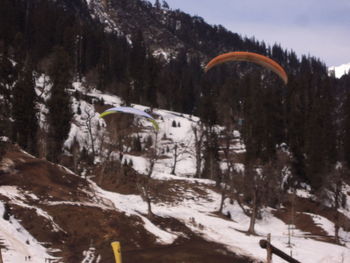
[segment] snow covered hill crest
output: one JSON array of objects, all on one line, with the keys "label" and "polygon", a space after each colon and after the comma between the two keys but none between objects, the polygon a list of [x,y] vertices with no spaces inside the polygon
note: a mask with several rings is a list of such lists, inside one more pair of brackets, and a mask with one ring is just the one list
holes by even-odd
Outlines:
[{"label": "snow covered hill crest", "polygon": [[334,73],[336,78],[341,78],[344,74],[348,74],[350,71],[350,63],[346,63],[348,64],[343,64],[339,66],[333,66],[329,68],[329,72]]},{"label": "snow covered hill crest", "polygon": [[[81,96],[72,96],[74,116],[69,137],[65,143],[66,160],[62,160],[70,169],[27,154],[16,146],[11,146],[0,166],[0,209],[1,221],[0,238],[4,262],[23,262],[30,259],[34,262],[113,262],[113,257],[110,242],[121,241],[123,262],[262,262],[266,257],[266,252],[259,247],[259,241],[271,233],[273,244],[302,262],[347,262],[350,258],[350,235],[349,186],[344,187],[348,206],[339,209],[340,220],[339,245],[334,240],[334,220],[330,207],[313,201],[313,196],[306,190],[299,189],[295,195],[290,194],[282,207],[264,207],[256,222],[255,229],[256,235],[246,235],[251,220],[245,213],[238,197],[227,193],[220,213],[223,188],[217,187],[215,180],[194,178],[196,171],[195,144],[195,130],[199,131],[201,126],[197,117],[159,109],[150,109],[141,105],[131,105],[136,108],[149,111],[159,123],[160,130],[157,134],[147,121],[119,116],[112,116],[105,120],[98,118],[99,113],[109,106],[118,106],[123,103],[120,98],[94,90],[88,90],[80,83],[74,83],[70,92]],[[239,131],[235,131],[230,149],[238,155],[244,154],[245,149],[240,140]],[[75,149],[91,153],[94,147],[97,154],[94,160],[73,159]],[[136,140],[126,141],[119,148],[110,141],[128,138],[127,134]],[[244,165],[237,159],[234,164],[238,174],[244,172]],[[158,142],[159,158],[154,159],[151,146]],[[149,216],[148,199],[151,199],[153,217]],[[283,262],[280,258],[274,257],[274,262]],[[41,86],[43,79],[39,78],[37,85]],[[152,159],[154,166],[150,175]],[[120,122],[125,122],[127,126],[121,126]],[[136,151],[141,145],[142,151]]]}]

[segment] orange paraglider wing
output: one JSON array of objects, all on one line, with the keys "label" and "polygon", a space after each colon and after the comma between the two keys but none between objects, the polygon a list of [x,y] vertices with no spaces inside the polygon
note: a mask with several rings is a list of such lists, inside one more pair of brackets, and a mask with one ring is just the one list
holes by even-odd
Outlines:
[{"label": "orange paraglider wing", "polygon": [[288,82],[288,77],[285,71],[278,63],[271,59],[265,56],[256,53],[250,52],[228,52],[230,53],[225,53],[218,56],[214,58],[207,64],[205,68],[205,73],[213,67],[219,64],[230,61],[243,61],[252,62],[260,65],[268,69],[269,69],[278,75],[283,81],[286,85]]}]

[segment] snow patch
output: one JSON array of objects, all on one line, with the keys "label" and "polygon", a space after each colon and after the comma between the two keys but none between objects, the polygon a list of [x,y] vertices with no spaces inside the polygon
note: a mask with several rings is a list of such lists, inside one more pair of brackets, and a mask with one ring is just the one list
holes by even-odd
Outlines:
[{"label": "snow patch", "polygon": [[336,78],[341,78],[344,74],[348,74],[350,70],[350,63],[346,64],[343,64],[339,66],[335,66],[329,67],[329,71],[330,73],[334,73]]},{"label": "snow patch", "polygon": [[[21,225],[19,221],[12,216],[10,217],[9,221],[3,219],[1,215],[0,220],[0,239],[4,244],[5,248],[1,250],[2,256],[4,262],[23,262],[27,261],[36,262],[45,262],[49,259],[53,260],[54,258],[50,255],[48,250],[41,244]],[[4,214],[5,209],[3,204],[0,200],[0,215]],[[7,190],[11,192],[8,188]]]}]

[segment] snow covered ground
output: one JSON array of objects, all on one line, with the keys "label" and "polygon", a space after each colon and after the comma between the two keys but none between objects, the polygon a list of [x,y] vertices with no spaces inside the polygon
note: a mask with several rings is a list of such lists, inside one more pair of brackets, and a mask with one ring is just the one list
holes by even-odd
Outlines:
[{"label": "snow covered ground", "polygon": [[350,63],[346,64],[343,64],[339,66],[333,66],[329,68],[330,73],[331,72],[335,72],[334,73],[336,77],[337,78],[341,78],[342,75],[349,73],[350,69]]},{"label": "snow covered ground", "polygon": [[[175,204],[153,204],[152,211],[159,216],[176,218],[197,233],[208,240],[223,244],[235,253],[261,260],[266,259],[266,251],[260,248],[259,241],[271,233],[273,246],[274,245],[304,263],[350,262],[350,234],[341,229],[340,236],[346,246],[340,246],[311,239],[307,233],[294,228],[291,240],[291,246],[288,246],[288,225],[272,215],[273,209],[265,209],[263,220],[258,220],[256,226],[257,236],[248,236],[243,232],[248,229],[249,219],[237,204],[226,203],[224,212],[231,214],[231,220],[219,217],[212,212],[219,210],[220,195],[205,186],[214,185],[213,181],[205,179],[195,179],[188,177],[195,172],[195,160],[190,150],[194,143],[192,128],[200,120],[196,117],[163,110],[155,109],[153,113],[158,116],[157,120],[160,127],[158,138],[165,136],[174,143],[185,145],[189,150],[184,152],[179,159],[175,175],[171,175],[172,157],[172,151],[167,155],[168,157],[157,162],[152,178],[159,180],[182,180],[200,187],[206,192],[206,196],[190,191],[183,193],[183,201]],[[8,249],[2,249],[3,260],[7,263],[24,262],[30,256],[32,262],[42,262],[51,257],[48,250],[38,242],[12,217],[9,222],[0,217],[0,239]],[[160,229],[144,216],[147,212],[147,205],[139,195],[124,195],[117,193],[105,191],[89,180],[89,183],[98,197],[96,200],[110,200],[110,205],[103,203],[71,203],[75,205],[98,206],[102,209],[116,209],[130,215],[138,216],[144,223],[145,229],[154,235],[160,244],[170,244],[178,237],[179,233],[174,233],[166,229]],[[100,130],[94,127],[93,134],[95,135],[102,131],[105,126],[104,120],[98,118],[98,114],[92,105],[84,101],[77,101],[73,98],[73,106],[76,113],[78,105],[83,113],[74,115],[75,120],[65,146],[70,147],[75,139],[79,141],[80,146],[89,148],[90,140],[85,123],[88,111],[92,117],[93,127],[100,126]],[[103,98],[105,104],[118,106],[123,102],[117,97],[104,94],[96,90],[86,92],[80,83],[75,83],[72,91],[77,90],[97,99]],[[0,194],[6,196],[20,206],[25,206],[25,196],[14,187],[0,186]],[[141,156],[134,156],[125,152],[124,158],[132,160],[134,169],[141,173],[145,174],[148,166],[148,160]],[[314,221],[330,235],[334,235],[334,228],[332,222],[318,215],[311,214]],[[84,259],[81,263],[100,262],[94,252],[94,247],[84,252]],[[60,228],[46,212],[36,209],[36,213],[52,222],[52,232]],[[4,204],[0,202],[0,215],[4,215]],[[244,151],[244,146],[238,143],[236,151]],[[149,125],[149,134],[153,134],[151,124],[144,122],[145,126]],[[274,257],[274,263],[283,263],[281,259]],[[173,127],[173,121],[180,123],[180,127]],[[349,207],[341,212],[350,215]],[[133,106],[140,109],[147,109],[140,105]],[[308,194],[302,191],[303,196]],[[236,165],[242,169],[241,164]]]},{"label": "snow covered ground", "polygon": [[[259,247],[259,240],[266,237],[268,233],[272,233],[272,241],[274,245],[304,263],[329,262],[348,262],[350,258],[350,237],[348,232],[341,231],[341,238],[347,242],[345,247],[313,240],[305,233],[294,229],[291,240],[292,247],[288,247],[288,225],[272,216],[271,210],[267,209],[264,213],[264,219],[257,222],[256,229],[259,236],[248,236],[242,232],[248,230],[249,219],[237,204],[226,203],[224,213],[230,212],[232,220],[221,218],[212,213],[219,208],[220,195],[216,193],[203,187],[208,194],[204,199],[192,192],[184,193],[185,197],[183,203],[153,205],[153,211],[158,216],[175,218],[186,224],[191,229],[208,240],[223,244],[234,252],[243,255],[249,256],[263,261],[267,253]],[[2,250],[4,262],[24,262],[25,258],[30,256],[33,262],[45,262],[45,259],[50,258],[47,250],[39,243],[21,226],[19,222],[12,218],[8,221],[0,218],[0,238],[10,250]],[[155,236],[160,244],[170,244],[177,238],[178,234],[160,228],[153,224],[143,215],[147,213],[147,205],[139,195],[124,195],[103,190],[90,180],[91,184],[99,198],[110,200],[113,205],[107,207],[104,203],[99,205],[103,209],[116,209],[130,215],[136,215],[142,219],[145,229]],[[332,236],[334,233],[334,228],[332,223],[319,215],[312,215],[316,223]],[[1,186],[0,192],[14,200],[21,200],[24,196],[13,187]],[[90,262],[89,259],[94,258],[93,247],[84,254],[86,256],[82,262]],[[195,179],[204,184],[211,184],[210,180]],[[0,203],[0,214],[4,214],[4,206]],[[157,174],[154,178],[163,179],[163,174]],[[273,262],[285,262],[275,257]],[[194,180],[192,179],[178,178],[178,180]]]},{"label": "snow covered ground", "polygon": [[[347,241],[345,247],[313,240],[305,233],[298,230],[293,230],[291,241],[291,247],[288,246],[288,225],[272,216],[271,210],[265,210],[264,219],[257,222],[256,229],[259,236],[248,236],[241,231],[247,231],[249,224],[249,219],[242,211],[240,207],[236,204],[231,205],[226,203],[225,212],[230,212],[233,220],[223,219],[212,213],[218,209],[220,200],[220,195],[210,190],[206,190],[209,198],[201,198],[192,193],[187,193],[187,198],[180,204],[173,205],[165,204],[153,206],[154,213],[163,217],[171,217],[179,220],[184,223],[194,231],[204,237],[208,240],[223,244],[234,252],[243,255],[262,260],[266,259],[266,252],[259,245],[259,240],[265,238],[271,232],[272,243],[277,247],[304,263],[333,262],[349,262],[350,258],[350,237],[348,232],[341,232],[342,239]],[[95,186],[97,192],[101,197],[110,199],[118,210],[145,218],[141,215],[147,213],[147,206],[140,196],[130,195],[123,195],[102,190]],[[175,239],[176,234],[159,229],[147,220],[144,220],[146,229],[153,234],[158,237],[159,242],[163,244],[169,244]],[[330,234],[334,234],[333,229],[333,224],[325,218],[314,215],[317,223]],[[274,256],[274,262],[281,263],[285,261]],[[156,177],[161,179],[161,175]]]},{"label": "snow covered ground", "polygon": [[[9,220],[5,220],[2,216],[0,218],[0,240],[6,248],[1,250],[4,263],[19,263],[28,261],[29,262],[48,262],[47,259],[55,259],[48,253],[53,252],[47,249],[34,238],[21,224],[21,223],[12,216],[11,216]],[[21,196],[15,187],[10,187],[0,186],[0,193],[15,199],[20,199]],[[4,214],[4,204],[0,201],[0,215]]]}]

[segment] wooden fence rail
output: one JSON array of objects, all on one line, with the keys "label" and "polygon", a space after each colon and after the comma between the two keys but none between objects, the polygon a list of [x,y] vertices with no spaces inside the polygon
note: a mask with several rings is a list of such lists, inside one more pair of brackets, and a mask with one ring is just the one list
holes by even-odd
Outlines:
[{"label": "wooden fence rail", "polygon": [[261,248],[266,249],[267,249],[268,253],[274,254],[287,261],[287,262],[294,263],[301,263],[301,262],[293,258],[282,251],[275,247],[269,242],[266,240],[263,239],[259,241]]}]

